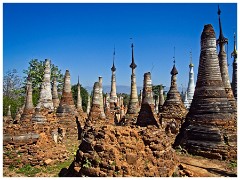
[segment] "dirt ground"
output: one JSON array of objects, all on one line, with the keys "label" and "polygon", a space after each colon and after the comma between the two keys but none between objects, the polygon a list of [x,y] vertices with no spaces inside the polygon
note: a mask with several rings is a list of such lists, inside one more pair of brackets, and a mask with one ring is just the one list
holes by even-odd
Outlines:
[{"label": "dirt ground", "polygon": [[185,154],[177,153],[180,163],[179,169],[187,174],[187,176],[194,177],[237,177],[237,162],[235,161],[223,161],[211,159],[204,158],[199,156],[193,156]]},{"label": "dirt ground", "polygon": [[[177,153],[180,162],[179,169],[179,173],[182,173],[182,176],[199,177],[237,177],[237,162],[231,161],[227,161],[213,160],[205,158],[198,156],[192,156],[187,154]],[[4,177],[27,177],[23,173],[19,173],[17,169],[11,169],[4,167],[3,170]],[[39,177],[56,177],[58,173],[59,169],[57,167],[54,173],[54,170],[51,172],[42,171],[35,174],[32,176]],[[52,170],[55,167],[51,167]],[[68,167],[67,165],[66,168]]]}]

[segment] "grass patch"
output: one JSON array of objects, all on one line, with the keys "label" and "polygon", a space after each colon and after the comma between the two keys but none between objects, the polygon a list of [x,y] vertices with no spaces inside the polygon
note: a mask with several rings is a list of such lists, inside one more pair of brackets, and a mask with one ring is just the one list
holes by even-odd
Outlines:
[{"label": "grass patch", "polygon": [[41,170],[28,164],[26,165],[25,165],[21,168],[19,168],[16,172],[16,173],[20,173],[23,174],[28,177],[36,177],[34,176],[38,173],[42,171]]}]

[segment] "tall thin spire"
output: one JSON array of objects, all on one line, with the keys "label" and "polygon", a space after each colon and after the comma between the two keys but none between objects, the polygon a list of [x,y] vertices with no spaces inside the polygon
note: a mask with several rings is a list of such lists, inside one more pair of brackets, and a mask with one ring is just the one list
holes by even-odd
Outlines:
[{"label": "tall thin spire", "polygon": [[216,41],[220,48],[218,56],[219,63],[222,80],[222,81],[224,85],[225,91],[226,91],[229,102],[230,102],[233,109],[236,110],[236,103],[232,90],[230,83],[230,80],[228,70],[227,55],[225,51],[225,44],[229,43],[228,42],[228,39],[223,36],[223,34],[220,17],[221,12],[218,5],[218,12],[219,22],[219,26],[220,30],[219,39]]},{"label": "tall thin spire", "polygon": [[219,37],[217,41],[217,44],[221,45],[220,46],[220,51],[224,50],[222,48],[224,44],[228,43],[228,39],[224,37],[222,29],[221,21],[220,17],[221,11],[219,7],[219,4],[218,6],[218,10],[217,14],[218,12],[219,26],[220,32]]},{"label": "tall thin spire", "polygon": [[78,86],[80,84],[79,81],[79,74],[78,77]]},{"label": "tall thin spire", "polygon": [[115,47],[114,45],[113,60],[113,65],[111,69],[112,73],[111,80],[111,84],[110,99],[110,109],[113,110],[115,109],[115,106],[117,102],[116,86],[116,77],[115,73],[116,69],[114,64],[115,56]]},{"label": "tall thin spire", "polygon": [[135,69],[137,66],[134,61],[134,57],[133,42],[131,46],[132,48],[132,62],[130,66],[131,70],[132,68],[131,81],[131,90],[129,103],[127,111],[128,114],[137,114],[139,110],[138,98],[137,91],[136,78]]}]

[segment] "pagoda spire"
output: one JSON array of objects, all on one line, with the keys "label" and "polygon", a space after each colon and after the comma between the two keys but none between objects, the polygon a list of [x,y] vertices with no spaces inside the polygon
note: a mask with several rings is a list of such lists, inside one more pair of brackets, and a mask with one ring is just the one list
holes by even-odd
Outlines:
[{"label": "pagoda spire", "polygon": [[132,63],[130,65],[130,69],[131,67],[133,71],[137,66],[134,61],[134,47],[133,42],[131,46],[132,50]]},{"label": "pagoda spire", "polygon": [[115,64],[114,65],[115,57],[115,46],[114,46],[113,59],[113,64],[111,70],[112,71],[116,71]]},{"label": "pagoda spire", "polygon": [[113,65],[111,69],[112,73],[111,80],[111,84],[110,99],[110,109],[113,110],[115,109],[115,106],[117,102],[116,86],[116,76],[115,72],[116,70],[114,62],[115,58],[115,47],[114,45],[113,60]]},{"label": "pagoda spire", "polygon": [[137,114],[139,110],[138,97],[137,92],[136,77],[135,73],[135,69],[137,66],[134,61],[134,55],[133,42],[131,46],[132,50],[132,63],[130,64],[130,68],[132,68],[131,81],[131,90],[129,103],[127,111],[127,114]]},{"label": "pagoda spire", "polygon": [[238,59],[237,58],[237,54],[236,41],[236,35],[234,32],[234,49],[232,53],[231,52],[231,57],[234,57],[234,60]]},{"label": "pagoda spire", "polygon": [[220,7],[219,9],[219,4],[218,6],[218,10],[217,14],[218,12],[219,26],[220,32],[219,37],[217,41],[217,44],[221,45],[220,46],[220,51],[225,50],[223,49],[225,44],[228,43],[228,39],[224,37],[222,29],[221,20],[220,16],[221,12]]},{"label": "pagoda spire", "polygon": [[228,42],[228,39],[223,36],[223,34],[220,17],[221,11],[218,5],[218,10],[219,26],[220,30],[219,39],[216,41],[219,46],[220,50],[219,51],[218,57],[220,69],[222,80],[222,81],[224,85],[225,90],[227,94],[228,99],[233,109],[236,111],[236,102],[233,94],[228,71],[227,55],[225,51],[225,44],[229,43]]}]

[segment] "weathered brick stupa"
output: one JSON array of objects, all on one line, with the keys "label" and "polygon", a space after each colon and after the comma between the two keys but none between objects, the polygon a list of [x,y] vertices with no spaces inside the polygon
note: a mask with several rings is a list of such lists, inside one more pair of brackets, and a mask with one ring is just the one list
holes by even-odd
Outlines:
[{"label": "weathered brick stupa", "polygon": [[234,58],[232,66],[233,66],[232,79],[232,88],[234,96],[237,102],[237,55],[236,40],[236,35],[234,32],[234,49],[232,53],[231,52],[231,57],[233,57]]},{"label": "weathered brick stupa", "polygon": [[224,37],[222,29],[220,16],[221,12],[218,6],[218,10],[219,26],[220,30],[219,39],[218,37],[217,43],[219,46],[219,52],[218,56],[219,60],[220,70],[223,83],[227,96],[228,100],[230,103],[234,111],[235,110],[236,112],[236,103],[235,99],[233,95],[232,89],[230,84],[230,80],[228,72],[227,56],[225,50],[225,44],[228,43],[228,39]]},{"label": "weathered brick stupa", "polygon": [[227,97],[221,75],[217,53],[215,33],[211,24],[205,25],[201,37],[201,50],[197,81],[193,100],[185,121],[176,139],[174,146],[180,145],[190,153],[204,156],[209,158],[226,159],[236,158],[237,149],[236,142],[236,117],[228,100]]},{"label": "weathered brick stupa", "polygon": [[59,100],[57,86],[57,81],[55,77],[53,78],[52,87],[52,99],[54,108],[55,108],[56,110],[59,105],[60,100],[59,102]]},{"label": "weathered brick stupa", "polygon": [[100,98],[100,91],[99,82],[95,82],[94,85],[93,90],[92,103],[88,118],[90,121],[94,122],[100,119],[102,119],[101,116]]},{"label": "weathered brick stupa", "polygon": [[32,99],[32,84],[30,76],[29,75],[27,79],[26,92],[26,99],[24,107],[23,112],[21,115],[20,121],[21,123],[22,124],[26,122],[30,122],[33,114],[34,112],[34,107]]},{"label": "weathered brick stupa", "polygon": [[100,75],[99,77],[99,100],[100,104],[101,116],[102,119],[106,118],[106,116],[104,112],[104,108],[103,97],[103,86],[102,85],[103,79]]},{"label": "weathered brick stupa", "polygon": [[144,74],[143,91],[142,95],[143,95],[142,99],[141,108],[138,116],[136,125],[142,126],[155,125],[158,127],[159,126],[156,120],[156,116],[154,104],[152,88],[151,74],[152,73],[148,72]]},{"label": "weathered brick stupa", "polygon": [[67,116],[71,114],[72,115],[74,115],[75,110],[76,110],[73,99],[72,95],[71,86],[70,75],[69,70],[66,70],[64,78],[64,84],[63,88],[62,95],[59,106],[57,109],[57,115],[58,117]]},{"label": "weathered brick stupa", "polygon": [[138,97],[137,93],[136,78],[135,69],[137,66],[134,61],[134,51],[133,47],[134,47],[132,43],[132,63],[130,65],[131,70],[132,68],[131,81],[131,89],[130,98],[127,111],[127,114],[130,114],[137,115],[137,114],[139,111]]},{"label": "weathered brick stupa", "polygon": [[159,105],[158,109],[160,113],[161,112],[163,104],[164,104],[164,100],[165,101],[163,92],[164,88],[161,84],[159,87],[159,103],[158,107]]},{"label": "weathered brick stupa", "polygon": [[36,123],[45,123],[47,120],[46,116],[47,117],[49,113],[49,112],[53,112],[54,109],[52,99],[51,87],[51,83],[50,81],[51,75],[50,60],[46,59],[44,65],[45,66],[44,73],[43,81],[41,85],[40,97],[37,105],[35,109],[35,112],[32,118],[32,121]]},{"label": "weathered brick stupa", "polygon": [[185,117],[187,113],[187,111],[183,103],[179,91],[178,93],[177,84],[177,76],[178,72],[175,66],[175,58],[173,67],[171,71],[171,84],[170,89],[167,94],[167,97],[162,107],[162,109],[160,112],[160,119],[161,125],[163,122],[164,126],[162,127],[168,127],[169,123],[171,124],[174,123],[177,129],[180,128],[182,121]]},{"label": "weathered brick stupa", "polygon": [[114,63],[115,57],[115,49],[114,47],[113,60],[113,64],[111,69],[112,73],[111,80],[111,84],[110,99],[110,106],[111,110],[114,110],[115,107],[117,102],[116,86],[116,68]]}]

